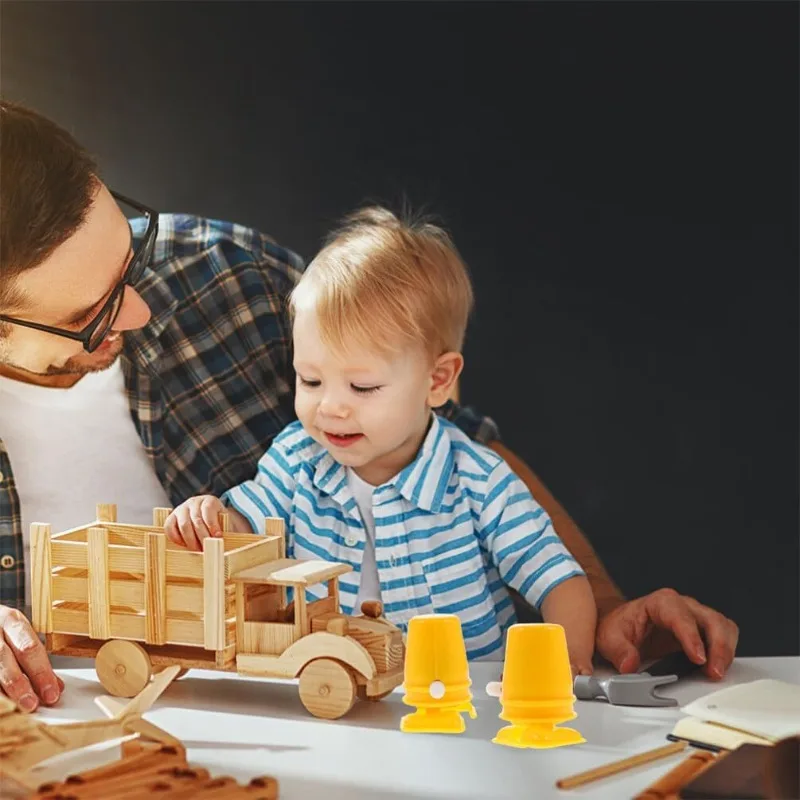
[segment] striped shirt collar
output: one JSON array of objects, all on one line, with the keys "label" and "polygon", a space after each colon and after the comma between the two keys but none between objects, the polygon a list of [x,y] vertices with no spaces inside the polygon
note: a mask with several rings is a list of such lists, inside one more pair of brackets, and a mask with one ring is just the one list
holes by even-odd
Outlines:
[{"label": "striped shirt collar", "polygon": [[[438,415],[432,413],[430,427],[415,459],[389,481],[377,488],[375,492],[386,492],[391,486],[414,507],[433,513],[440,511],[448,483],[454,468],[454,462],[450,439],[444,423]],[[329,496],[345,510],[350,511],[356,507],[348,486],[346,468],[335,460],[326,449],[314,459],[314,470],[313,483],[318,490]]]}]

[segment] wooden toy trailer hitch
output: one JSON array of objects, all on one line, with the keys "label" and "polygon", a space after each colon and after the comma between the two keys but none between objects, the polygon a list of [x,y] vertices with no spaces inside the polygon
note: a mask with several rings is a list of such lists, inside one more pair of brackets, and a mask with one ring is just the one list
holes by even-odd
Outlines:
[{"label": "wooden toy trailer hitch", "polygon": [[[335,562],[286,559],[283,520],[267,519],[266,536],[229,532],[227,515],[222,515],[223,537],[203,540],[203,552],[192,552],[169,541],[162,527],[170,509],[154,509],[154,526],[118,524],[114,505],[98,505],[95,523],[51,536],[50,525],[35,523],[31,526],[33,628],[44,635],[49,653],[96,658],[97,675],[106,690],[116,696],[133,697],[149,682],[154,672],[170,666],[224,670],[260,677],[299,678],[299,694],[304,707],[316,717],[335,719],[349,712],[357,696],[378,701],[403,681],[404,647],[400,630],[383,618],[381,603],[364,603],[360,617],[340,613],[338,578],[352,567]],[[306,590],[327,583],[327,595],[319,599],[307,599]],[[294,601],[286,602],[288,588],[293,589]]]}]

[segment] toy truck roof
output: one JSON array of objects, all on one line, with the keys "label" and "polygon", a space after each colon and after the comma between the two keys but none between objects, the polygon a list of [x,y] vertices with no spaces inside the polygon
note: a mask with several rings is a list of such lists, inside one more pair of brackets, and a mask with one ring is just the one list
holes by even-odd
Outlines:
[{"label": "toy truck roof", "polygon": [[231,579],[236,582],[265,584],[300,587],[311,585],[326,581],[352,571],[352,567],[348,564],[339,563],[320,560],[300,560],[289,558],[282,558],[255,566],[246,568],[232,575]]}]

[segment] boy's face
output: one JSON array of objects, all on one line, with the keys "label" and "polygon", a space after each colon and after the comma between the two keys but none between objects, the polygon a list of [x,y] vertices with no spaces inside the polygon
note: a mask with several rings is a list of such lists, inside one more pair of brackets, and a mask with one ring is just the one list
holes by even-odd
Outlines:
[{"label": "boy's face", "polygon": [[[297,415],[307,432],[332,454],[337,462],[354,468],[358,475],[373,485],[380,485],[395,475],[414,459],[427,431],[432,404],[441,405],[442,378],[438,364],[432,364],[421,348],[404,351],[396,356],[383,356],[362,347],[354,347],[344,355],[331,351],[322,340],[313,307],[297,309],[293,330],[294,346],[294,364],[297,375],[295,407]],[[457,354],[448,354],[456,359],[462,358]]]},{"label": "boy's face", "polygon": [[[56,327],[78,331],[92,319],[121,277],[132,254],[130,228],[121,210],[107,188],[101,185],[81,227],[38,266],[23,272],[14,285],[28,301],[24,308],[7,311],[12,316]],[[136,291],[127,285],[120,311],[112,330],[102,345],[92,353],[86,353],[81,342],[9,323],[7,336],[0,341],[0,373],[43,384],[60,376],[76,376],[107,368],[116,359],[122,347],[122,331],[144,327],[150,316],[150,310]]]}]

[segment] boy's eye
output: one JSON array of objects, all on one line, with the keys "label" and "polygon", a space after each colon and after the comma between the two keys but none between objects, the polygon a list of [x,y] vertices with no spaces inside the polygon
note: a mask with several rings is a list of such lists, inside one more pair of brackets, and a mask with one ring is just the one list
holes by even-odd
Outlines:
[{"label": "boy's eye", "polygon": [[303,385],[310,388],[314,388],[319,386],[321,382],[318,380],[312,380],[306,379],[300,376],[298,376],[301,383]]},{"label": "boy's eye", "polygon": [[351,388],[356,392],[360,394],[370,394],[378,391],[382,386],[359,386],[351,383]]}]

